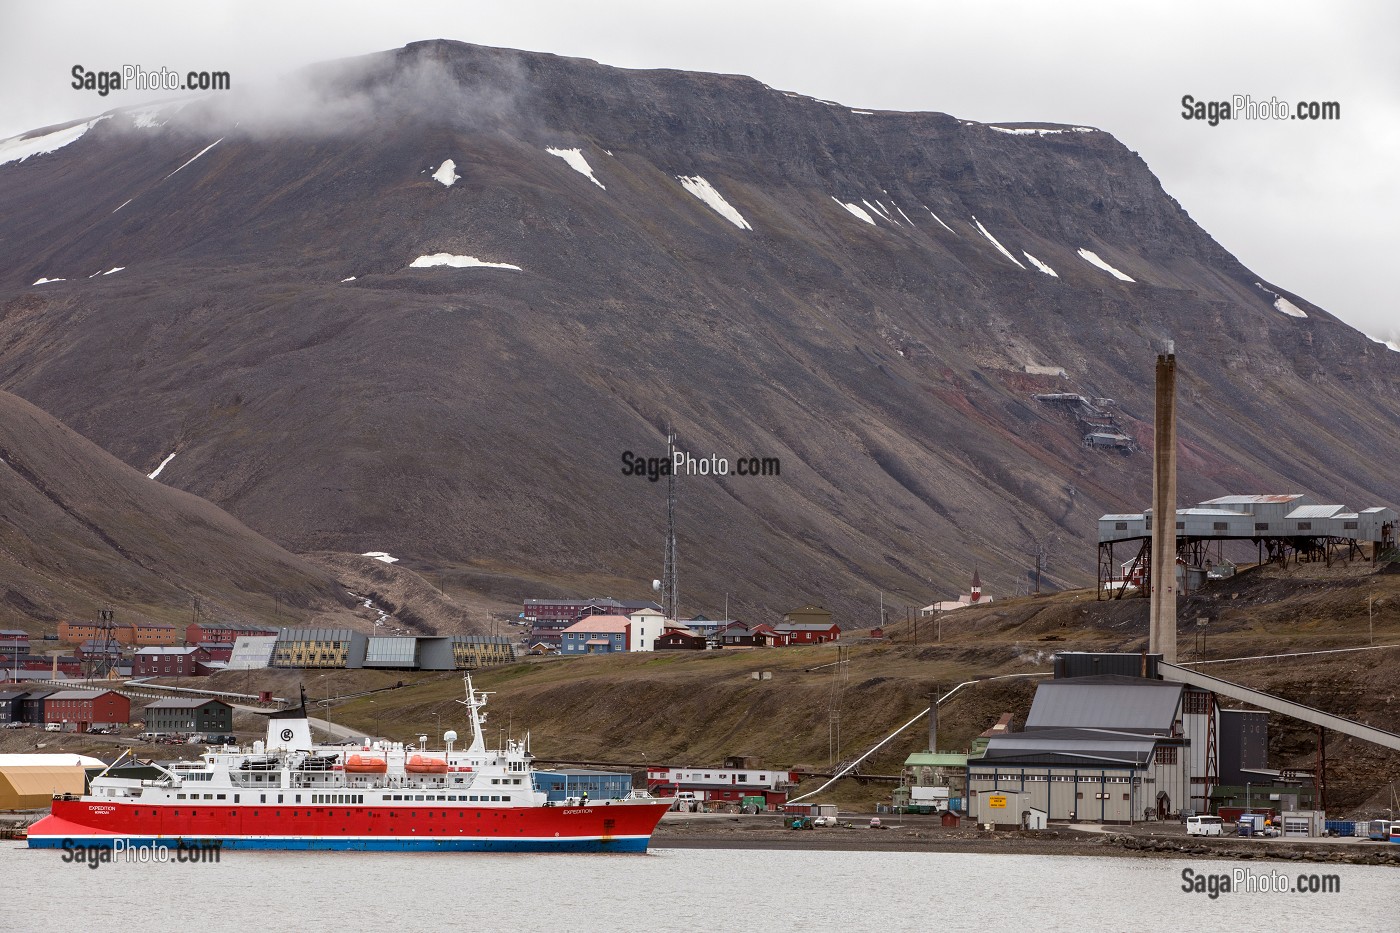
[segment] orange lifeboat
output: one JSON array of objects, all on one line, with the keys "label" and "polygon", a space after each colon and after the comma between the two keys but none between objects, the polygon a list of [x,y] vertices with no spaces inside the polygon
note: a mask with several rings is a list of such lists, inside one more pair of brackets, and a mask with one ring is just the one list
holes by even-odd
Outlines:
[{"label": "orange lifeboat", "polygon": [[443,774],[447,773],[448,769],[446,759],[426,757],[419,755],[413,755],[405,765],[405,770],[410,773]]},{"label": "orange lifeboat", "polygon": [[348,773],[373,774],[384,774],[387,770],[387,764],[384,759],[375,757],[363,756],[356,754],[348,757],[345,763],[344,770]]}]

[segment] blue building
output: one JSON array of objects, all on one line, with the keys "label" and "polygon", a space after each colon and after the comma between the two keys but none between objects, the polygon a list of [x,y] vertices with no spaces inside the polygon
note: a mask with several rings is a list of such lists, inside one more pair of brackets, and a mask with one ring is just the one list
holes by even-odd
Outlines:
[{"label": "blue building", "polygon": [[560,652],[565,655],[625,652],[632,650],[631,639],[631,622],[627,616],[590,616],[564,629],[560,634]]},{"label": "blue building", "polygon": [[625,798],[632,790],[632,776],[627,773],[580,769],[533,771],[535,790],[546,793],[549,801],[561,802],[570,797],[581,797],[586,792],[590,801]]}]

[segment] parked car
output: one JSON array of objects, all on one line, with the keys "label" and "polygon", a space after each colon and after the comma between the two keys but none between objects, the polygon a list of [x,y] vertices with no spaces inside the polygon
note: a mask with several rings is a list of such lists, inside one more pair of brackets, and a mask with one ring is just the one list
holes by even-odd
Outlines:
[{"label": "parked car", "polygon": [[49,722],[45,724],[45,732],[61,732],[63,729],[63,724],[58,722]]},{"label": "parked car", "polygon": [[819,816],[814,818],[812,822],[815,827],[823,827],[836,825],[836,821],[835,817]]},{"label": "parked car", "polygon": [[869,824],[869,828],[876,829],[881,829],[885,828],[880,818],[878,817],[871,817]]},{"label": "parked car", "polygon": [[29,723],[19,721],[11,721],[4,724],[4,728],[11,729],[25,728]]}]

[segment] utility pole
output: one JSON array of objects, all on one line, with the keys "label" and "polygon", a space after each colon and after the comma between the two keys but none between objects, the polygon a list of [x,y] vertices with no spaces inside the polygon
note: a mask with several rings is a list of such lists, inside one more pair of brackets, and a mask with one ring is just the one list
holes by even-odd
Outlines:
[{"label": "utility pole", "polygon": [[1374,594],[1368,594],[1368,643],[1374,645],[1373,616],[1373,610]]}]

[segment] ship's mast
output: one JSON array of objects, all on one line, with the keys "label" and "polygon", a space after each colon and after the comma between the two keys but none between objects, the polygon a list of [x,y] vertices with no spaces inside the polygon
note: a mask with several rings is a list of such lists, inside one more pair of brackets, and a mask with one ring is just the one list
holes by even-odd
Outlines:
[{"label": "ship's mast", "polygon": [[468,708],[470,721],[472,729],[472,740],[467,752],[471,754],[484,754],[486,750],[482,726],[483,716],[480,711],[486,705],[488,693],[475,691],[472,684],[470,673],[464,673],[464,683],[466,694],[466,699],[457,701]]}]

